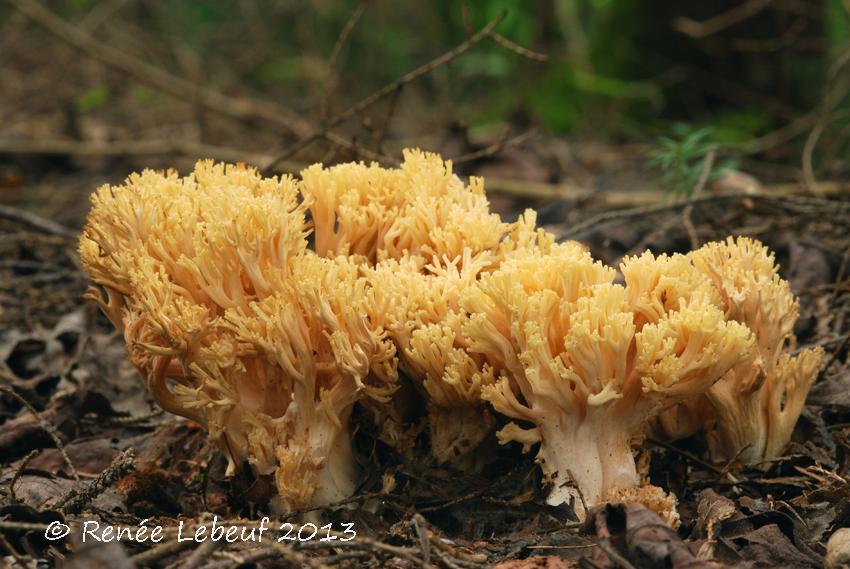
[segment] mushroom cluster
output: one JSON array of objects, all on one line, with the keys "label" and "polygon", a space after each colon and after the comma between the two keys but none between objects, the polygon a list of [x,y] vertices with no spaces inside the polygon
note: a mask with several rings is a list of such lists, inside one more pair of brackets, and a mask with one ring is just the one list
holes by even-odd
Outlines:
[{"label": "mushroom cluster", "polygon": [[568,503],[580,518],[595,504],[616,500],[643,501],[675,521],[674,498],[642,481],[633,450],[649,431],[671,439],[698,434],[706,439],[712,459],[756,462],[783,452],[819,368],[820,350],[783,353],[791,343],[798,305],[766,248],[748,238],[710,244],[686,255],[643,255],[623,260],[619,272],[596,261],[580,243],[560,243],[538,226],[531,210],[509,224],[490,211],[482,178],[462,182],[438,155],[407,150],[400,168],[358,164],[306,168],[298,178],[263,178],[252,167],[199,162],[192,175],[147,171],[97,191],[78,250],[94,285],[87,294],[124,335],[129,354],[158,405],[203,424],[229,461],[230,472],[247,462],[258,476],[272,476],[277,490],[274,506],[281,512],[333,503],[354,494],[359,478],[352,442],[354,407],[360,405],[377,436],[403,454],[412,452],[425,425],[433,459],[462,468],[477,468],[486,458],[487,441],[520,442],[525,452],[535,448],[552,504]]}]

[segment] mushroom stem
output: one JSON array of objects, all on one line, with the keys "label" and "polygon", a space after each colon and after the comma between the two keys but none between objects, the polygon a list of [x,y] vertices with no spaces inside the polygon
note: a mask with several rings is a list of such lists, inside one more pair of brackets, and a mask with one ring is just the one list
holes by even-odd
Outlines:
[{"label": "mushroom stem", "polygon": [[348,429],[341,430],[337,429],[331,435],[332,441],[326,455],[326,464],[318,473],[316,483],[316,490],[313,496],[312,503],[319,505],[336,503],[354,494],[356,488],[357,470],[352,447],[352,441]]},{"label": "mushroom stem", "polygon": [[572,504],[579,519],[584,519],[587,509],[604,501],[607,496],[617,489],[636,487],[641,483],[629,442],[629,436],[614,425],[613,419],[599,413],[597,417],[589,416],[579,424],[562,415],[542,420],[538,425],[538,431],[542,442],[537,460],[551,489],[547,501],[550,505]]}]

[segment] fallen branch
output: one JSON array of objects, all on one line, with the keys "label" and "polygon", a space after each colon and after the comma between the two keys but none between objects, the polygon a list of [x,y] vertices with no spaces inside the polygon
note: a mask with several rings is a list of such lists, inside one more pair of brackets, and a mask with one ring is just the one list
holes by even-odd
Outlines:
[{"label": "fallen branch", "polygon": [[197,102],[211,111],[240,120],[261,121],[275,126],[280,130],[300,137],[309,134],[314,128],[301,115],[278,105],[249,98],[229,96],[207,87],[201,86],[145,62],[96,39],[81,29],[68,23],[36,0],[9,0],[18,10],[67,43],[109,66],[124,71],[138,80],[181,100]]},{"label": "fallen branch", "polygon": [[[128,141],[111,141],[107,143],[99,143],[69,140],[0,140],[0,154],[19,155],[59,155],[87,157],[136,156],[179,155],[202,159],[207,158],[228,162],[244,162],[254,165],[260,165],[269,160],[270,156],[266,154],[243,151],[228,147],[212,145],[183,140],[150,140]],[[301,163],[287,161],[278,163],[280,171],[297,172],[305,166]]]},{"label": "fallen branch", "polygon": [[78,233],[62,225],[29,212],[10,206],[0,205],[0,219],[3,219],[16,222],[31,228],[50,235],[71,239],[76,239]]},{"label": "fallen branch", "polygon": [[100,473],[97,478],[80,491],[72,490],[57,502],[56,507],[66,513],[73,514],[78,513],[93,500],[119,479],[135,469],[134,460],[135,456],[134,450],[130,448],[122,452],[115,458],[107,469]]},{"label": "fallen branch", "polygon": [[749,0],[748,2],[738,5],[731,9],[707,20],[701,22],[682,17],[678,18],[674,21],[673,26],[676,30],[693,38],[700,39],[713,35],[755,16],[772,3],[772,0]]}]

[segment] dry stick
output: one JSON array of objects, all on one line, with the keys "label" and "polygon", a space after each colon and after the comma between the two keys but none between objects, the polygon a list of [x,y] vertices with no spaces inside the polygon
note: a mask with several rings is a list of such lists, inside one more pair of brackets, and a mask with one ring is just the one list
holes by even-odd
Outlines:
[{"label": "dry stick", "polygon": [[[837,301],[840,290],[839,288],[844,279],[850,258],[850,245],[845,250],[837,273],[829,304],[832,305]],[[833,329],[837,334],[838,330]]]},{"label": "dry stick", "polygon": [[4,386],[0,386],[0,390],[10,395],[20,402],[36,419],[43,430],[50,436],[64,460],[68,466],[74,479],[78,482],[80,481],[79,473],[70,458],[55,427],[43,418],[37,410],[24,398],[11,388]]},{"label": "dry stick", "polygon": [[695,455],[685,450],[666,442],[648,436],[647,441],[651,443],[676,453],[712,471],[717,474],[723,474],[723,471],[718,467],[708,462],[701,459]]},{"label": "dry stick", "polygon": [[366,2],[362,0],[357,7],[348,20],[342,29],[332,49],[328,62],[328,78],[324,94],[321,105],[321,115],[323,122],[327,117],[331,94],[336,85],[336,68],[337,60],[345,43],[346,43],[354,28],[364,13],[366,6]]},{"label": "dry stick", "polygon": [[103,24],[128,3],[129,0],[113,0],[111,1],[103,1],[98,3],[84,16],[79,25],[80,29],[86,32],[91,33]]},{"label": "dry stick", "polygon": [[[828,371],[831,366],[836,362],[840,354],[846,347],[850,346],[850,331],[845,336],[839,347],[833,352],[831,357],[822,368],[823,371]],[[850,357],[846,358],[850,360]]]},{"label": "dry stick", "polygon": [[180,565],[180,569],[198,569],[203,562],[214,553],[217,549],[223,545],[223,541],[215,540],[210,540],[205,542],[191,553],[186,562]]},{"label": "dry stick", "polygon": [[81,491],[73,489],[54,506],[69,514],[79,513],[83,508],[103,492],[116,481],[135,469],[134,460],[135,456],[134,449],[130,448],[118,454],[108,468],[101,473]]},{"label": "dry stick", "polygon": [[540,62],[546,62],[549,58],[548,54],[533,51],[512,41],[509,39],[494,31],[489,35],[494,42],[508,50],[528,59]]},{"label": "dry stick", "polygon": [[29,462],[39,454],[39,450],[35,449],[27,454],[17,469],[9,485],[10,502],[14,503],[18,502],[14,487],[21,477]]},{"label": "dry stick", "polygon": [[15,560],[18,565],[23,568],[31,566],[29,562],[21,556],[21,555],[14,547],[6,538],[1,532],[0,535],[0,546],[8,552]]},{"label": "dry stick", "polygon": [[335,134],[326,132],[321,132],[319,137],[329,141],[333,144],[351,151],[364,158],[386,164],[394,165],[398,165],[399,161],[392,157],[370,150],[356,142],[354,139],[350,140]]},{"label": "dry stick", "polygon": [[616,551],[608,538],[603,538],[599,540],[598,546],[609,558],[614,564],[623,569],[635,569],[634,565],[633,565],[617,551]]},{"label": "dry stick", "polygon": [[29,212],[16,208],[10,206],[0,205],[0,219],[4,219],[17,222],[32,228],[48,234],[65,238],[74,239],[77,237],[77,233],[62,225]]},{"label": "dry stick", "polygon": [[[39,155],[43,154],[50,155],[54,154],[87,157],[168,155],[177,154],[201,158],[210,158],[230,162],[242,161],[256,165],[264,163],[271,157],[267,154],[247,152],[228,147],[205,144],[186,140],[159,140],[113,141],[106,143],[98,143],[69,140],[0,140],[0,154]],[[303,164],[288,163],[283,166],[292,171],[300,169]]]},{"label": "dry stick", "polygon": [[327,565],[320,560],[311,558],[305,554],[290,547],[288,547],[275,541],[271,541],[270,547],[277,552],[278,556],[287,561],[295,561],[299,563],[301,567],[308,566],[314,569],[330,569]]},{"label": "dry stick", "polygon": [[132,556],[131,559],[136,565],[142,567],[151,565],[158,561],[168,557],[188,547],[195,542],[191,540],[179,541],[176,539],[172,539],[160,544],[147,550]]},{"label": "dry stick", "polygon": [[386,114],[382,123],[374,137],[374,145],[377,152],[381,153],[384,140],[396,108],[397,102],[403,89],[403,86],[399,86],[393,93],[390,99]]},{"label": "dry stick", "polygon": [[424,564],[429,564],[430,562],[431,551],[430,546],[431,543],[430,534],[427,523],[421,514],[418,513],[413,515],[412,522],[415,532],[419,539]]},{"label": "dry stick", "polygon": [[[549,55],[542,53],[533,51],[517,44],[494,31],[489,35],[497,44],[523,57],[533,60],[543,62],[548,61]],[[465,30],[468,35],[472,35],[472,26],[468,4],[463,2],[462,9],[462,18]]]},{"label": "dry stick", "polygon": [[[821,195],[814,173],[813,162],[814,149],[829,121],[830,116],[835,107],[844,97],[850,88],[850,82],[846,82],[846,77],[840,82],[831,91],[827,91],[819,108],[817,121],[808,136],[804,145],[802,156],[802,162],[803,178],[807,187],[813,193]],[[828,75],[832,79],[844,68],[850,59],[850,50],[846,50],[838,59],[832,67]]]},{"label": "dry stick", "polygon": [[[702,192],[707,182],[714,165],[716,154],[715,150],[710,150],[704,160],[703,166],[698,180],[692,192],[692,197],[698,197]],[[699,238],[692,221],[691,216],[694,207],[693,204],[688,204],[684,209],[682,213],[682,220],[690,239],[691,245],[693,251],[699,247]]]},{"label": "dry stick", "polygon": [[260,120],[297,136],[305,136],[313,130],[311,125],[298,114],[276,104],[245,98],[228,96],[210,88],[197,85],[180,77],[142,61],[94,38],[87,33],[65,21],[36,0],[9,0],[17,9],[69,44],[110,66],[121,70],[141,81],[163,92],[185,101],[196,100],[203,106],[220,114],[242,120]]},{"label": "dry stick", "polygon": [[735,149],[747,154],[757,154],[776,147],[791,140],[803,134],[817,122],[818,116],[817,111],[812,111],[797,118],[786,125],[773,131],[735,147]]},{"label": "dry stick", "polygon": [[507,147],[518,146],[530,139],[536,134],[536,130],[532,129],[512,138],[508,138],[509,131],[497,142],[479,150],[462,155],[455,158],[451,158],[452,164],[459,164],[483,158],[492,156],[499,153]]},{"label": "dry stick", "polygon": [[772,0],[751,0],[707,20],[700,22],[684,17],[677,18],[672,26],[678,31],[696,39],[701,39],[717,33],[756,15],[771,4]]},{"label": "dry stick", "polygon": [[507,13],[504,9],[494,19],[478,32],[454,48],[409,72],[398,79],[384,86],[327,121],[322,130],[311,133],[282,151],[277,155],[263,168],[263,172],[269,172],[276,166],[279,161],[289,157],[319,138],[327,138],[325,131],[360,113],[384,97],[391,94],[401,87],[416,80],[440,67],[449,63],[489,36],[493,30],[506,17]]}]

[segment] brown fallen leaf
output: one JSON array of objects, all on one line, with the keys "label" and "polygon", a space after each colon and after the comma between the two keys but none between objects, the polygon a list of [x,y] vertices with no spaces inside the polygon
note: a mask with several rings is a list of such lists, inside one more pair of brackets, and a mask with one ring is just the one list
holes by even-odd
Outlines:
[{"label": "brown fallen leaf", "polygon": [[697,557],[706,560],[714,559],[716,540],[722,522],[734,516],[737,512],[734,502],[726,497],[719,495],[711,489],[706,489],[700,492],[697,510],[698,515],[692,537],[707,539],[700,547]]},{"label": "brown fallen leaf", "polygon": [[63,569],[133,569],[137,566],[128,556],[126,550],[121,544],[116,542],[106,543],[92,542],[90,539],[87,543],[75,542],[72,548],[74,552],[66,557],[62,565]]},{"label": "brown fallen leaf", "polygon": [[576,562],[568,562],[556,556],[534,556],[521,560],[512,560],[499,563],[493,566],[493,569],[572,569],[579,566]]},{"label": "brown fallen leaf", "polygon": [[761,527],[740,537],[734,539],[735,544],[740,547],[738,554],[741,560],[749,562],[753,568],[813,568],[821,566],[821,559],[814,559],[802,553],[776,524],[769,524]]},{"label": "brown fallen leaf", "polygon": [[698,559],[682,541],[676,532],[664,523],[658,515],[639,504],[609,504],[590,512],[588,529],[595,532],[599,540],[599,548],[594,552],[592,561],[601,567],[632,567],[636,569],[645,568],[667,567],[673,569],[716,569],[720,565],[707,561]]}]

